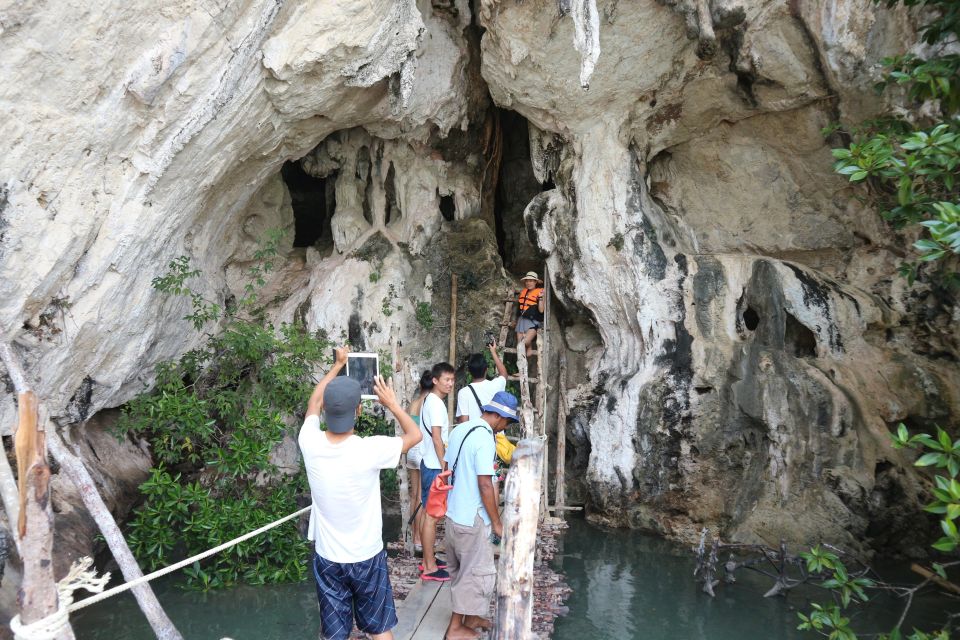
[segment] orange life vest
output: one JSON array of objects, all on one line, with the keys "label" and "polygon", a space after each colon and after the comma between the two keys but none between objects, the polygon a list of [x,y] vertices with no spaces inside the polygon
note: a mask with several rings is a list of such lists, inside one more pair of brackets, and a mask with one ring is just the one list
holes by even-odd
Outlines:
[{"label": "orange life vest", "polygon": [[537,306],[540,298],[543,292],[542,288],[527,289],[525,288],[520,292],[518,300],[520,313],[522,315],[528,308]]}]

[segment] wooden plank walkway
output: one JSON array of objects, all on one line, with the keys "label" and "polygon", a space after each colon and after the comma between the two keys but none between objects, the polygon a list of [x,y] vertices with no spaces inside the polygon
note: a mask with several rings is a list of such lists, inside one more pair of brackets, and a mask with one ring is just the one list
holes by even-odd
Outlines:
[{"label": "wooden plank walkway", "polygon": [[413,588],[404,600],[399,603],[397,610],[399,623],[393,630],[395,640],[443,640],[451,613],[451,604],[448,583],[441,583],[430,581],[420,581]]}]

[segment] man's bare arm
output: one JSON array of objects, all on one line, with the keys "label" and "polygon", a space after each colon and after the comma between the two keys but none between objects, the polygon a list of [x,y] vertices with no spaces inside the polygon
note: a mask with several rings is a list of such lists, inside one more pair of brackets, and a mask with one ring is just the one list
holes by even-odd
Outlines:
[{"label": "man's bare arm", "polygon": [[503,533],[502,524],[497,506],[497,499],[491,476],[486,475],[484,476],[477,476],[477,480],[481,498],[484,507],[489,515],[493,532],[502,537]]},{"label": "man's bare arm", "polygon": [[506,368],[498,354],[498,347],[496,342],[494,339],[489,346],[491,354],[498,376],[506,378],[509,376]]},{"label": "man's bare arm", "polygon": [[423,439],[419,428],[409,415],[400,405],[392,388],[392,380],[386,383],[382,377],[377,376],[374,380],[374,391],[382,405],[393,414],[399,423],[403,432],[402,439],[402,451],[405,453]]},{"label": "man's bare arm", "polygon": [[315,415],[320,416],[323,408],[323,393],[328,383],[335,378],[347,363],[347,355],[348,351],[345,347],[335,348],[335,361],[332,367],[316,386],[308,401],[307,416]]},{"label": "man's bare arm", "polygon": [[432,443],[435,449],[442,468],[446,469],[446,463],[444,460],[445,450],[445,446],[442,440],[441,432],[443,427],[436,425],[431,427],[432,435]]}]

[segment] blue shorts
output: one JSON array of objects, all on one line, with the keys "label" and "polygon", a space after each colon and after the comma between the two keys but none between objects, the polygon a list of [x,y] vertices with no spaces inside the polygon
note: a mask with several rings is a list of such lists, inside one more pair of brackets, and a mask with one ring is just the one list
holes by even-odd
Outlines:
[{"label": "blue shorts", "polygon": [[423,508],[426,509],[427,500],[429,493],[429,489],[435,478],[440,474],[441,470],[426,467],[421,460],[420,466],[421,476],[421,497]]},{"label": "blue shorts", "polygon": [[321,616],[321,638],[329,640],[346,640],[352,632],[354,618],[359,629],[369,634],[383,633],[395,627],[398,623],[384,550],[371,559],[355,563],[342,563],[330,562],[314,552],[312,564]]}]

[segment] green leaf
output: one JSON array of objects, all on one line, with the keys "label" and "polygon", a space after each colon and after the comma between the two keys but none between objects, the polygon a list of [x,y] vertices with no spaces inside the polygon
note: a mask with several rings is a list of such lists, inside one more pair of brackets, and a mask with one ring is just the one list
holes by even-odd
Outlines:
[{"label": "green leaf", "polygon": [[923,455],[913,465],[920,467],[929,466],[937,464],[941,461],[942,455],[943,454],[931,452]]}]

